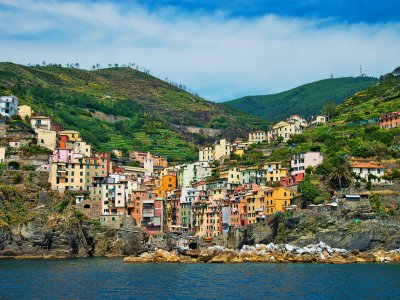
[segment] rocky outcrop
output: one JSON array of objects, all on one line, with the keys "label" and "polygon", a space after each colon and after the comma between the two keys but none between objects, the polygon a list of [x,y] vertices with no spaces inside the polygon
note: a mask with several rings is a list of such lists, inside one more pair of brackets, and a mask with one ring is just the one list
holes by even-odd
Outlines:
[{"label": "rocky outcrop", "polygon": [[236,249],[240,249],[244,245],[252,245],[260,243],[269,243],[273,241],[273,232],[270,226],[263,222],[259,223],[251,224],[243,228],[233,228],[229,230],[227,234],[213,239],[213,243],[218,246],[222,246],[228,248]]},{"label": "rocky outcrop", "polygon": [[130,256],[124,258],[124,262],[133,263],[165,262],[176,263],[231,263],[254,262],[279,263],[320,263],[343,264],[367,262],[400,262],[400,249],[396,250],[386,251],[381,250],[373,252],[361,252],[357,250],[350,251],[343,249],[331,247],[322,242],[315,245],[308,245],[304,247],[300,247],[288,244],[282,244],[276,245],[272,243],[267,245],[263,244],[258,244],[254,246],[243,246],[241,250],[228,249],[220,246],[216,246],[201,250],[189,250],[177,252],[175,251],[169,252],[161,249],[151,253],[146,252],[138,256]]},{"label": "rocky outcrop", "polygon": [[37,218],[34,219],[17,228],[10,229],[5,227],[0,228],[0,256],[14,256],[40,258],[66,258],[96,256],[114,256],[137,255],[144,251],[144,240],[145,234],[142,229],[135,226],[132,218],[128,217],[122,221],[120,229],[112,229],[105,227],[86,221],[81,221],[74,219],[61,219],[44,222]]},{"label": "rocky outcrop", "polygon": [[288,217],[279,223],[278,235],[274,238],[274,242],[280,242],[292,244],[301,247],[321,241],[334,247],[348,249],[348,250],[357,249],[361,251],[368,251],[378,249],[383,249],[387,251],[400,248],[400,244],[399,223],[387,224],[383,221],[374,219],[358,220],[354,222],[355,218],[352,212],[345,211],[341,211],[329,213],[320,213],[302,210],[304,211],[295,212],[292,217]]}]

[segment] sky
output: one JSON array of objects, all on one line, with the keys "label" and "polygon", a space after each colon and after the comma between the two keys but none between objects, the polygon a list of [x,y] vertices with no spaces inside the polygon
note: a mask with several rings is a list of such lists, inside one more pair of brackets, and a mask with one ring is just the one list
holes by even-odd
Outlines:
[{"label": "sky", "polygon": [[389,72],[400,65],[400,0],[382,0],[378,1],[360,0],[258,0],[251,1],[237,0],[226,1],[216,0],[121,0],[117,1],[37,0],[0,0],[0,60],[23,64],[50,63],[65,64],[78,62],[80,67],[89,69],[93,65],[98,63],[104,67],[111,63],[125,64],[134,63],[148,69],[159,78],[166,78],[185,85],[206,99],[219,102],[247,95],[270,94],[283,91],[303,84],[331,77],[358,76],[362,64],[363,72],[370,76],[379,76]]}]

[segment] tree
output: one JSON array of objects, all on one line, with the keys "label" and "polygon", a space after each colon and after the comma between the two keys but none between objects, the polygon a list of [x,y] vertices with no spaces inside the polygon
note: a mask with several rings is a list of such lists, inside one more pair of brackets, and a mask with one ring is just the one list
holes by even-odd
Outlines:
[{"label": "tree", "polygon": [[299,190],[305,200],[310,202],[314,203],[315,200],[321,193],[319,189],[307,179],[304,179],[298,186]]},{"label": "tree", "polygon": [[343,181],[347,181],[351,180],[351,174],[347,163],[344,159],[342,160],[338,159],[336,163],[333,164],[333,168],[331,172],[329,173],[328,177],[331,182],[337,182],[339,186],[339,189],[342,189],[342,185]]},{"label": "tree", "polygon": [[305,173],[308,175],[312,175],[314,173],[315,169],[313,166],[309,166],[305,169]]},{"label": "tree", "polygon": [[328,119],[335,114],[336,105],[334,101],[330,100],[325,103],[321,112],[325,115],[328,116]]}]

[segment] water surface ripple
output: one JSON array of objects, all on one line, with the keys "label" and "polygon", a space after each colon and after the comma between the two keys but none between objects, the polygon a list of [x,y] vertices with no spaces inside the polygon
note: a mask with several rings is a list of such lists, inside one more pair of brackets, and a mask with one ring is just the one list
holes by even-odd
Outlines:
[{"label": "water surface ripple", "polygon": [[102,299],[106,298],[119,299],[276,299],[395,299],[400,299],[400,265],[392,264],[364,264],[342,265],[310,264],[149,264],[124,264],[121,259],[92,258],[88,259],[62,260],[0,260],[0,299]]}]

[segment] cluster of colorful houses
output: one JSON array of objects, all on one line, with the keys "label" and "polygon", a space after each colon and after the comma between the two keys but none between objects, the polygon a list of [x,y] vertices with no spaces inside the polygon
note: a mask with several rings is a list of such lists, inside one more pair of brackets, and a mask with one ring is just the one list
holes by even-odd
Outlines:
[{"label": "cluster of colorful houses", "polygon": [[[244,155],[250,145],[254,143],[274,141],[280,137],[285,142],[291,135],[300,133],[308,124],[304,119],[296,115],[273,126],[271,131],[257,131],[250,133],[247,141],[237,139],[231,143],[225,139],[216,142],[213,146],[200,148],[198,162],[169,166],[166,158],[136,151],[129,152],[129,161],[136,161],[137,167],[120,164],[118,158],[124,154],[116,149],[111,153],[95,153],[90,145],[83,140],[79,132],[65,129],[54,123],[50,117],[35,114],[29,106],[23,105],[18,107],[18,98],[13,97],[1,97],[1,115],[10,117],[17,113],[31,128],[25,128],[30,140],[25,135],[24,130],[13,140],[12,130],[7,129],[2,137],[7,139],[8,144],[0,146],[0,157],[1,163],[5,162],[6,151],[33,143],[52,150],[48,163],[39,166],[38,171],[48,172],[51,190],[72,194],[75,198],[77,208],[90,218],[99,219],[101,223],[110,226],[118,226],[122,216],[130,216],[149,233],[185,232],[194,234],[200,237],[211,238],[225,233],[229,228],[238,227],[265,220],[277,212],[295,209],[292,200],[298,196],[297,185],[304,178],[306,167],[315,167],[323,163],[323,156],[318,152],[308,152],[294,155],[290,162],[265,162],[262,166],[240,167],[226,164],[232,153],[240,156]],[[353,171],[365,177],[372,173],[381,178],[385,170],[380,166],[359,164],[353,166]],[[325,117],[317,116],[311,124],[325,123]],[[6,106],[8,110],[3,111],[4,101],[13,105]]]}]

